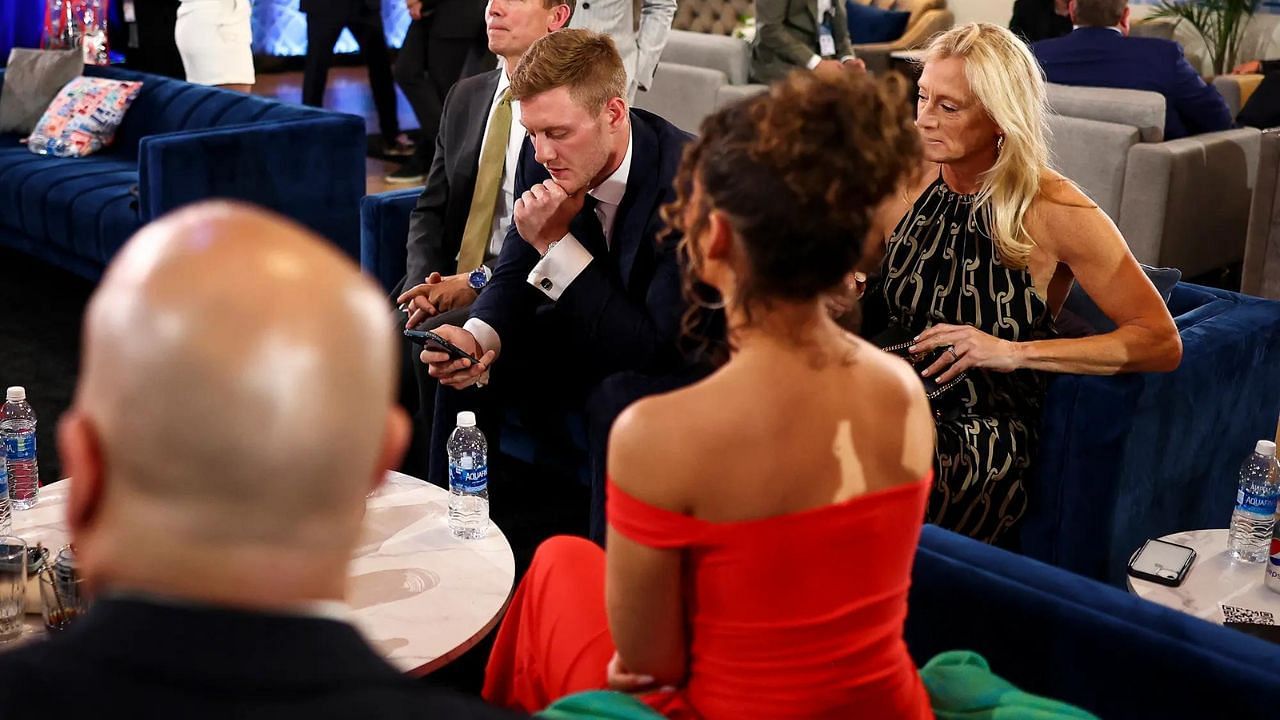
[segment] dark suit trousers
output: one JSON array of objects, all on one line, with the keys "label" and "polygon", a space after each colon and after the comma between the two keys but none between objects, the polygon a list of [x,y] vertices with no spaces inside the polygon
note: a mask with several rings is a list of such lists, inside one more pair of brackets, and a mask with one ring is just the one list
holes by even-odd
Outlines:
[{"label": "dark suit trousers", "polygon": [[133,70],[161,75],[181,80],[185,80],[185,70],[175,39],[176,16],[179,4],[178,0],[155,0],[151,2],[139,2],[135,4],[137,24],[137,47],[128,47],[128,36],[119,45],[124,48],[127,68]]},{"label": "dark suit trousers", "polygon": [[[456,413],[465,409],[477,412],[477,420],[490,444],[490,454],[496,454],[501,430],[509,413],[519,418],[536,441],[572,449],[569,429],[571,415],[584,418],[587,434],[586,462],[591,488],[589,537],[600,545],[604,544],[608,436],[614,422],[629,405],[646,396],[672,391],[705,377],[711,369],[704,367],[691,367],[658,376],[629,371],[615,374],[596,382],[573,377],[572,369],[551,367],[545,358],[537,369],[533,363],[520,363],[518,358],[503,357],[494,365],[493,384],[482,389],[470,388],[460,391],[441,386],[436,397],[428,476],[433,484],[448,487],[446,442],[456,423]],[[506,369],[515,371],[502,375],[496,371],[504,362],[509,363]]]},{"label": "dark suit trousers", "polygon": [[307,31],[308,41],[305,59],[302,97],[304,105],[323,107],[327,75],[333,59],[333,48],[345,26],[351,30],[360,47],[362,57],[368,69],[370,84],[384,142],[391,143],[400,132],[396,109],[396,95],[383,25],[380,17],[373,11],[359,9],[348,17],[307,14]]},{"label": "dark suit trousers", "polygon": [[454,84],[486,49],[477,41],[464,38],[431,37],[432,16],[428,15],[410,25],[394,66],[395,79],[411,105],[421,127],[421,136],[418,141],[415,162],[424,169],[429,167],[433,157],[445,98]]}]

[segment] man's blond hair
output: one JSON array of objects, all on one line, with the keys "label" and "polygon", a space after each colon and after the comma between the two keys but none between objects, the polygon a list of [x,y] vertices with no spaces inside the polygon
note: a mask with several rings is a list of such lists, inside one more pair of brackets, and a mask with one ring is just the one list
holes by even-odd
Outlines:
[{"label": "man's blond hair", "polygon": [[564,29],[547,35],[534,42],[523,56],[512,77],[510,91],[513,100],[522,100],[561,87],[566,87],[574,100],[593,113],[601,111],[610,99],[626,97],[627,76],[620,56],[612,39],[606,35],[582,29]]}]

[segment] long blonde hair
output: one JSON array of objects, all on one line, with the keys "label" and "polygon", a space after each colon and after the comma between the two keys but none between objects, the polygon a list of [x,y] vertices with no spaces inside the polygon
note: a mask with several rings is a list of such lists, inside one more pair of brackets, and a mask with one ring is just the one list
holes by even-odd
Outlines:
[{"label": "long blonde hair", "polygon": [[965,74],[972,92],[1005,136],[994,167],[985,173],[974,207],[976,213],[989,204],[992,223],[991,232],[1002,261],[1010,267],[1025,268],[1035,243],[1025,227],[1025,215],[1039,191],[1042,173],[1049,166],[1048,137],[1048,113],[1043,73],[1038,63],[1025,44],[1006,28],[987,23],[971,23],[958,26],[935,37],[927,48],[925,62],[955,57],[965,59]]}]

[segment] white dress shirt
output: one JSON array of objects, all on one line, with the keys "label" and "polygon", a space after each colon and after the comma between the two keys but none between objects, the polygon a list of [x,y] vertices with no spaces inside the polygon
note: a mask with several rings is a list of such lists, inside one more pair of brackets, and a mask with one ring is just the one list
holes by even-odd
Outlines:
[{"label": "white dress shirt", "polygon": [[[558,301],[562,294],[594,258],[572,233],[567,233],[541,259],[530,272],[527,281],[553,301]],[[627,150],[617,169],[599,185],[586,193],[597,200],[595,211],[600,222],[606,243],[611,249],[614,227],[619,206],[626,192],[633,156],[633,137],[629,133]],[[487,323],[477,318],[469,318],[463,327],[475,337],[480,345],[482,354],[491,350],[500,351],[501,341],[496,331]]]}]

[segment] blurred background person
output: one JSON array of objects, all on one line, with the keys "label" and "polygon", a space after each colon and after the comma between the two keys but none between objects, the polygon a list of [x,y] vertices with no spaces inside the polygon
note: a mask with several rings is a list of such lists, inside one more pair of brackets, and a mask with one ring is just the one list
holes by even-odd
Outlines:
[{"label": "blurred background person", "polygon": [[302,100],[305,105],[323,107],[328,74],[333,61],[334,47],[344,28],[350,30],[359,46],[362,60],[366,66],[375,107],[378,115],[383,154],[396,157],[410,157],[415,149],[408,137],[400,132],[395,88],[382,18],[380,0],[300,0],[299,8],[307,16],[307,44],[304,65]]},{"label": "blurred background person", "polygon": [[417,117],[421,130],[411,160],[385,178],[390,183],[422,183],[434,156],[445,98],[458,79],[492,68],[493,55],[488,52],[485,25],[485,3],[478,0],[404,0],[412,21],[396,58],[394,68],[395,78]]},{"label": "blurred background person", "polygon": [[666,44],[677,7],[677,0],[586,0],[578,3],[570,23],[571,28],[586,29],[612,36],[623,62],[628,77],[627,102],[633,101],[638,90],[646,90],[651,86],[661,54]]},{"label": "blurred background person", "polygon": [[181,55],[176,45],[176,18],[182,0],[124,0],[112,5],[113,22],[110,27],[112,47],[121,50],[125,57],[125,66],[132,70],[162,75],[181,80],[186,78]]},{"label": "blurred background person", "polygon": [[855,57],[849,34],[847,13],[842,0],[817,0],[816,5],[785,0],[757,0],[757,30],[751,45],[751,75],[755,81],[765,83],[773,82],[783,78],[791,71],[800,68],[826,71],[844,69],[865,70],[865,64]]},{"label": "blurred background person", "polygon": [[1008,28],[1028,44],[1063,36],[1071,32],[1073,28],[1069,10],[1070,0],[1015,0],[1012,17]]},{"label": "blurred background person", "polygon": [[[249,0],[183,0],[177,12],[174,38],[181,55],[187,81],[197,84],[222,86],[245,93],[249,92],[255,82],[252,45],[251,8]],[[162,18],[157,20],[158,28]]]}]

